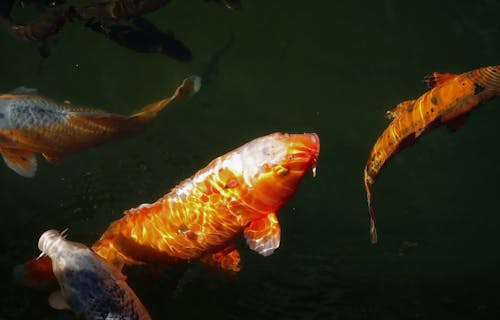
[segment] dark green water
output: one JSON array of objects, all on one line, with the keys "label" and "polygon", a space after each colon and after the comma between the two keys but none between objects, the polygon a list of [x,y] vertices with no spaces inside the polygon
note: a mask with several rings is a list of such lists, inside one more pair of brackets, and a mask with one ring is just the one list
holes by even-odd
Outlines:
[{"label": "dark green water", "polygon": [[160,54],[140,54],[124,49],[75,22],[66,27],[46,60],[39,57],[36,45],[12,39],[5,31],[0,32],[0,89],[2,93],[21,85],[38,88],[46,96],[126,114],[146,103],[169,94],[187,75],[200,74],[206,82],[196,98],[170,106],[142,135],[77,154],[55,167],[39,158],[39,169],[35,179],[25,179],[0,165],[0,194],[2,230],[0,234],[1,319],[72,319],[72,313],[53,311],[46,302],[48,293],[18,286],[11,281],[11,267],[37,255],[37,239],[44,230],[69,228],[69,239],[89,244],[95,241],[111,221],[120,217],[123,210],[155,200],[214,158],[256,137],[276,131],[295,132],[317,132],[322,140],[317,178],[306,177],[295,197],[278,213],[282,227],[282,245],[272,257],[263,258],[239,243],[244,268],[236,275],[214,270],[195,262],[153,273],[139,268],[128,268],[129,282],[155,319],[499,319],[500,210],[498,204],[500,98],[473,112],[462,129],[451,135],[442,127],[423,137],[418,144],[399,153],[382,172],[374,189],[379,221],[379,245],[370,245],[362,171],[370,149],[388,122],[384,118],[385,109],[424,93],[423,76],[434,71],[461,73],[476,68],[500,63],[500,2],[495,0],[459,1],[243,1],[244,9],[236,12],[198,0],[176,1],[148,17],[163,30],[170,30],[192,50],[193,61],[183,64]]}]

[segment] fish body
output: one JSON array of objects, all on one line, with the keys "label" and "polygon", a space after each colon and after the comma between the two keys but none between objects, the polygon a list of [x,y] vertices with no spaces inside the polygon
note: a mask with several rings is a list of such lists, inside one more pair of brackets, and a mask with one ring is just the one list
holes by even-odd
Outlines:
[{"label": "fish body", "polygon": [[293,195],[308,168],[315,167],[319,151],[319,137],[315,134],[294,134],[274,133],[254,140],[214,160],[206,167],[190,178],[183,181],[169,193],[152,204],[144,204],[134,209],[126,211],[124,217],[112,223],[92,248],[100,256],[117,266],[185,260],[200,258],[206,263],[235,271],[239,271],[239,254],[231,243],[238,236],[243,234],[250,248],[264,256],[271,255],[280,243],[280,228],[276,213]]},{"label": "fish body", "polygon": [[164,54],[179,61],[186,62],[192,60],[192,55],[189,49],[180,41],[176,39],[172,33],[165,33],[158,29],[154,24],[143,18],[137,18],[132,21],[133,26],[124,24],[104,24],[100,22],[89,22],[85,25],[94,31],[102,34],[110,40],[124,47],[140,53],[155,53]]},{"label": "fish body", "polygon": [[128,320],[146,320],[151,318],[148,312],[134,292],[127,284],[124,277],[119,270],[105,261],[86,246],[76,242],[68,241],[57,230],[49,230],[42,234],[39,240],[39,249],[51,259],[53,272],[62,290],[54,293],[49,297],[49,303],[55,308],[59,309],[70,308],[80,319],[93,320],[105,319]]},{"label": "fish body", "polygon": [[452,130],[458,129],[471,111],[481,104],[486,102],[500,94],[500,65],[473,70],[459,75],[444,73],[434,73],[426,77],[425,82],[432,88],[416,99],[403,102],[387,112],[387,117],[392,120],[388,127],[382,133],[372,149],[364,171],[364,181],[367,197],[370,220],[370,235],[372,244],[377,242],[376,223],[372,192],[372,186],[377,175],[390,158],[407,145],[413,143],[423,134],[445,123]]},{"label": "fish body", "polygon": [[148,13],[156,11],[171,1],[169,0],[105,0],[77,6],[74,7],[75,15],[81,19],[86,20],[94,19],[94,20],[111,22],[124,19],[136,18]]},{"label": "fish body", "polygon": [[109,113],[101,110],[79,107],[69,103],[59,103],[39,95],[32,89],[23,88],[16,93],[0,95],[0,152],[9,167],[25,177],[32,177],[36,171],[36,159],[34,154],[40,152],[49,162],[58,163],[66,156],[91,147],[128,136],[142,129],[157,116],[158,112],[173,99],[189,96],[196,92],[200,85],[200,79],[196,76],[184,80],[172,96],[146,106],[137,112],[129,116]]},{"label": "fish body", "polygon": [[26,24],[20,24],[13,22],[10,18],[10,11],[11,7],[2,10],[7,11],[0,16],[0,20],[10,35],[18,39],[40,43],[40,53],[43,57],[47,57],[49,55],[48,46],[48,40],[57,36],[66,23],[71,20],[71,7],[67,5],[60,5],[47,8],[45,12],[38,18]]}]

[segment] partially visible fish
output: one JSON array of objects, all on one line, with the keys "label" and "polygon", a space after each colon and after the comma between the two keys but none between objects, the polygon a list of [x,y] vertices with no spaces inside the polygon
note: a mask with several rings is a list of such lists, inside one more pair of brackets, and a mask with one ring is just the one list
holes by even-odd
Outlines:
[{"label": "partially visible fish", "polygon": [[372,189],[376,177],[387,161],[408,144],[414,143],[423,134],[438,126],[445,124],[452,130],[458,129],[472,110],[500,94],[500,65],[477,69],[458,75],[447,73],[436,73],[426,76],[425,81],[431,89],[415,100],[404,101],[391,110],[387,111],[387,116],[392,121],[375,143],[367,162],[364,172],[364,182],[366,190],[370,222],[370,238],[372,243],[377,243],[376,220],[373,202]]},{"label": "partially visible fish", "polygon": [[151,318],[148,312],[134,292],[125,281],[125,277],[120,271],[97,255],[83,244],[66,240],[62,234],[55,230],[49,230],[42,234],[39,240],[38,246],[42,253],[50,257],[54,274],[62,290],[50,294],[49,303],[54,309],[71,309],[80,319],[91,320],[111,319],[118,320],[146,320]]},{"label": "partially visible fish", "polygon": [[59,6],[47,8],[45,12],[40,17],[29,23],[25,24],[17,24],[4,14],[0,19],[0,20],[7,30],[13,37],[23,40],[36,42],[40,44],[40,54],[46,58],[48,55],[48,40],[56,36],[70,19],[71,7],[66,5],[59,5]]},{"label": "partially visible fish", "polygon": [[148,13],[156,11],[172,0],[101,0],[92,3],[79,5],[74,7],[75,16],[84,20],[96,20],[102,22],[110,22],[117,21],[121,19],[125,19],[136,18]]},{"label": "partially visible fish", "polygon": [[135,113],[129,116],[109,113],[101,110],[79,107],[68,102],[58,103],[37,94],[35,89],[19,88],[9,94],[0,95],[0,151],[8,167],[24,177],[33,177],[37,169],[35,153],[40,152],[50,163],[58,163],[66,156],[88,148],[128,136],[139,131],[156,118],[159,112],[173,99],[190,97],[200,89],[201,81],[198,76],[193,76],[184,80],[172,96],[147,105]]},{"label": "partially visible fish", "polygon": [[107,38],[124,47],[140,53],[157,53],[166,55],[171,58],[184,62],[191,61],[192,57],[191,51],[179,40],[170,32],[166,34],[160,30],[151,22],[143,18],[132,19],[133,26],[124,24],[107,24],[97,21],[89,22],[85,25],[94,31],[102,34]]}]

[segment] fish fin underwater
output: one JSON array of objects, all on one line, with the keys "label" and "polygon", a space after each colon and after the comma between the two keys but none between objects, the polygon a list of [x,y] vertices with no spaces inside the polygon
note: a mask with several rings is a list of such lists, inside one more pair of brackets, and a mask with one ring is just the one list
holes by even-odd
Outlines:
[{"label": "fish fin underwater", "polygon": [[260,219],[252,221],[244,230],[244,235],[248,246],[252,250],[264,256],[268,256],[274,253],[274,251],[280,246],[280,236],[281,232],[279,223],[275,213],[271,213]]},{"label": "fish fin underwater", "polygon": [[200,89],[202,84],[201,77],[195,75],[188,78],[184,79],[181,85],[177,88],[172,96],[161,100],[151,104],[146,105],[137,112],[132,115],[131,118],[137,117],[141,117],[148,118],[155,117],[163,108],[173,100],[178,99],[186,99],[191,97],[197,93]]},{"label": "fish fin underwater", "polygon": [[433,72],[433,73],[426,75],[423,80],[427,87],[431,89],[435,87],[439,86],[453,78],[459,75],[451,73],[445,73]]},{"label": "fish fin underwater", "polygon": [[396,118],[401,114],[413,108],[416,100],[409,100],[400,103],[393,108],[386,111],[386,118],[390,120],[392,120]]},{"label": "fish fin underwater", "polygon": [[50,306],[51,307],[56,310],[71,310],[70,306],[68,304],[65,299],[60,290],[58,290],[51,293],[48,298],[48,302]]},{"label": "fish fin underwater", "polygon": [[239,272],[241,268],[240,267],[240,254],[238,250],[232,244],[219,251],[212,253],[208,253],[199,258],[204,263],[208,264],[209,266],[221,268],[221,269],[230,271]]},{"label": "fish fin underwater", "polygon": [[8,167],[20,175],[24,177],[30,178],[34,177],[37,170],[37,162],[36,157],[34,153],[30,151],[18,149],[0,148],[0,152],[7,166]]}]

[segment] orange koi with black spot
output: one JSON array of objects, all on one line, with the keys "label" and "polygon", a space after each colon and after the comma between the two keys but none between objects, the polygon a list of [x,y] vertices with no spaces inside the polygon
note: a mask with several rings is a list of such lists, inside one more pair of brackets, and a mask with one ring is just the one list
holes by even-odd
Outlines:
[{"label": "orange koi with black spot", "polygon": [[431,89],[415,100],[404,101],[391,110],[387,111],[387,116],[392,121],[376,142],[369,156],[364,172],[364,181],[367,197],[370,222],[370,237],[372,244],[377,242],[376,220],[373,202],[372,189],[376,177],[387,161],[408,144],[413,143],[423,134],[445,123],[452,130],[458,129],[472,110],[500,94],[500,65],[477,69],[458,75],[447,73],[434,73],[425,77],[425,81]]},{"label": "orange koi with black spot", "polygon": [[41,153],[50,163],[58,163],[66,156],[94,146],[126,137],[139,131],[156,118],[159,112],[174,99],[188,97],[195,93],[199,89],[201,82],[200,77],[194,76],[185,80],[176,90],[172,96],[148,105],[130,116],[109,113],[101,110],[78,107],[68,102],[58,103],[37,94],[35,89],[19,88],[12,93],[0,95],[0,151],[8,167],[24,177],[33,177],[37,167],[35,153]]}]

